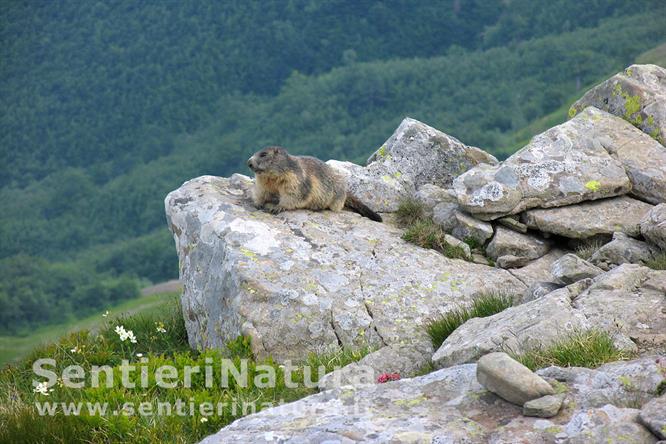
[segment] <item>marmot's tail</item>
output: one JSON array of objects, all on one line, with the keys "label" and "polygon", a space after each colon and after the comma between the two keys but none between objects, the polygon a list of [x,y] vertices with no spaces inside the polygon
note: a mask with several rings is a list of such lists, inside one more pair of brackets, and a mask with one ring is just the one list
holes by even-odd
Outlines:
[{"label": "marmot's tail", "polygon": [[345,202],[345,207],[357,213],[374,221],[378,222],[382,222],[381,216],[369,208],[354,196],[348,193]]}]

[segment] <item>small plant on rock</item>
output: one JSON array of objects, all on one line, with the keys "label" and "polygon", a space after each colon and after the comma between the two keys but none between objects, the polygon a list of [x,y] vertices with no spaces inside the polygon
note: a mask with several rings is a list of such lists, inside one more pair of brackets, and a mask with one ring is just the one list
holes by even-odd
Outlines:
[{"label": "small plant on rock", "polygon": [[404,227],[408,227],[422,220],[426,219],[426,214],[425,205],[416,199],[412,198],[410,199],[405,199],[400,202],[398,209],[396,212],[396,220],[399,226]]}]

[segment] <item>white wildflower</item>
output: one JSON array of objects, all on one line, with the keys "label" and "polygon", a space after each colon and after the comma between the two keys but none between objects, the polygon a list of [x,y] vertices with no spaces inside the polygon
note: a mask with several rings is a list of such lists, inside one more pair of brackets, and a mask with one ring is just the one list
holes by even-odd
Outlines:
[{"label": "white wildflower", "polygon": [[132,343],[137,343],[137,342],[136,338],[132,330],[125,330],[124,326],[117,326],[115,327],[115,331],[119,336],[120,340],[124,342],[124,341],[128,340]]},{"label": "white wildflower", "polygon": [[105,318],[109,315],[109,311],[107,309],[102,315],[102,317],[106,317]]},{"label": "white wildflower", "polygon": [[159,333],[166,333],[166,330],[164,324],[161,322],[155,322],[156,326],[156,331]]},{"label": "white wildflower", "polygon": [[41,382],[34,388],[33,392],[42,394],[43,395],[47,396],[50,394],[48,393],[52,391],[53,390],[48,388],[48,383],[46,382]]},{"label": "white wildflower", "polygon": [[143,355],[142,353],[136,353],[136,356],[140,358],[144,356]]},{"label": "white wildflower", "polygon": [[202,417],[200,420],[201,423],[204,423],[208,421],[209,420],[205,417]]},{"label": "white wildflower", "polygon": [[70,352],[73,353],[80,353],[81,351],[81,349],[77,346],[73,347],[75,348],[70,349]]}]

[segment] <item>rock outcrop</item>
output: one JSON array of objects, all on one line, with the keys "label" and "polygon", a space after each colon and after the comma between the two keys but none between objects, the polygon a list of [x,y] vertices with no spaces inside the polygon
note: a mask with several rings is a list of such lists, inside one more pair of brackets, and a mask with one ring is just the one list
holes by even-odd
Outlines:
[{"label": "rock outcrop", "polygon": [[522,294],[527,286],[504,270],[447,258],[432,250],[425,250],[401,240],[401,230],[385,224],[376,223],[350,212],[342,213],[294,211],[275,216],[255,209],[249,198],[250,178],[238,175],[228,179],[205,176],[188,182],[166,197],[168,221],[175,238],[180,261],[181,279],[185,287],[182,302],[189,340],[192,347],[221,348],[226,342],[240,335],[250,335],[256,355],[284,359],[302,360],[309,353],[332,347],[366,344],[375,347],[409,342],[429,344],[423,326],[427,319],[438,316],[455,307],[469,304],[482,294],[500,290],[508,294]]},{"label": "rock outcrop", "polygon": [[[184,292],[181,303],[191,347],[220,348],[239,335],[250,336],[255,356],[302,362],[309,353],[369,346],[373,351],[359,361],[320,378],[319,394],[238,420],[205,442],[482,442],[654,442],[663,435],[663,392],[666,362],[666,270],[660,270],[666,248],[666,147],[663,140],[666,117],[666,69],[635,65],[591,90],[573,106],[570,120],[534,137],[525,147],[502,162],[480,150],[408,117],[364,166],[333,160],[327,162],[347,178],[350,192],[386,217],[378,224],[351,212],[292,211],[274,215],[255,209],[249,197],[253,179],[240,175],[224,178],[205,176],[187,182],[165,198],[167,218],[177,246]],[[618,350],[644,358],[602,365],[598,370],[551,367],[532,372],[508,356],[554,345],[573,334],[590,330],[606,333]],[[405,198],[416,199],[436,226],[427,223],[423,236],[456,247],[457,260],[406,242],[393,214]],[[513,297],[513,306],[493,315],[462,320],[435,351],[426,327],[451,312],[497,294]],[[432,367],[442,369],[414,379],[408,378]],[[399,374],[402,380],[384,383],[386,374]]]}]

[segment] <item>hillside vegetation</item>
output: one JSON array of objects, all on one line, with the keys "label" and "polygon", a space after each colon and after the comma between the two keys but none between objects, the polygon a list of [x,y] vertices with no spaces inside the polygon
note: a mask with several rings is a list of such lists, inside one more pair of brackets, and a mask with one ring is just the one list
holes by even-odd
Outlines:
[{"label": "hillside vegetation", "polygon": [[245,159],[262,144],[282,144],[297,153],[361,162],[390,135],[406,114],[504,158],[531,133],[539,119],[567,105],[583,88],[623,68],[640,54],[666,40],[663,3],[655,2],[557,0],[544,6],[530,1],[449,1],[428,5],[407,1],[298,1],[252,4],[220,2],[168,5],[158,2],[6,4],[0,17],[0,106],[0,197],[5,205],[0,220],[0,334],[15,334],[137,296],[137,279],[159,281],[177,276],[177,260],[164,219],[162,197],[188,179],[203,174],[226,175],[245,170]]}]

